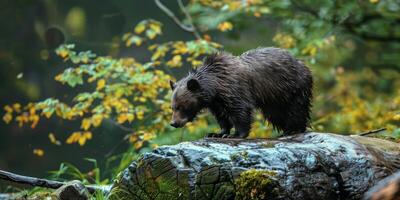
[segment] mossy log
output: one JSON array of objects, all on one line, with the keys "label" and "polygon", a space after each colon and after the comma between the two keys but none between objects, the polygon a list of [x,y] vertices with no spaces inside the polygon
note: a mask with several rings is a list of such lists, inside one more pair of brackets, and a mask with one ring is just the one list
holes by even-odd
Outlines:
[{"label": "mossy log", "polygon": [[361,199],[366,191],[380,180],[392,174],[400,168],[400,146],[395,143],[379,139],[360,136],[346,136],[324,133],[311,132],[282,138],[274,140],[258,139],[253,140],[241,139],[226,139],[208,138],[197,141],[180,143],[176,145],[159,147],[151,153],[147,153],[133,163],[116,178],[108,199],[139,199],[143,200],[158,199],[194,199],[198,200],[207,199],[223,200],[234,199],[355,199]]}]

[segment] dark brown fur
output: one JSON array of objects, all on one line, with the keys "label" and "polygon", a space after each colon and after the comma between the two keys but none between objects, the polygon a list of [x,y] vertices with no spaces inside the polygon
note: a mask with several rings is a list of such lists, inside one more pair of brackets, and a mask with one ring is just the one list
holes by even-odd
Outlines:
[{"label": "dark brown fur", "polygon": [[[220,52],[205,59],[203,65],[175,84],[171,82],[171,88],[173,89],[172,106],[174,113],[171,125],[179,127],[192,120],[201,109],[208,108],[216,118],[221,128],[220,136],[238,137],[243,138],[247,137],[251,127],[253,110],[260,109],[267,120],[278,130],[283,130],[285,134],[304,132],[309,125],[313,82],[310,70],[300,61],[291,56],[287,51],[277,48],[258,48],[246,52],[239,56],[234,56],[224,52]],[[233,136],[229,135],[232,127],[236,128]]]}]

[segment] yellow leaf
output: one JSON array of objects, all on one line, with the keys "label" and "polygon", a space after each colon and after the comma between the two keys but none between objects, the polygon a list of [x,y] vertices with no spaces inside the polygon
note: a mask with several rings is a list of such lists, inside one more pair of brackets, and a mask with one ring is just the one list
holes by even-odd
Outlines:
[{"label": "yellow leaf", "polygon": [[36,112],[36,110],[34,106],[30,107],[29,111],[30,115],[34,115]]},{"label": "yellow leaf", "polygon": [[143,119],[144,115],[144,112],[142,111],[138,111],[136,114],[136,115],[139,120]]},{"label": "yellow leaf", "polygon": [[96,90],[100,90],[104,88],[106,83],[107,82],[103,79],[100,79],[97,83],[97,85]]},{"label": "yellow leaf", "polygon": [[103,118],[103,116],[99,114],[97,114],[93,116],[92,119],[92,124],[94,127],[98,127],[102,122]]},{"label": "yellow leaf", "polygon": [[221,31],[223,32],[231,30],[233,27],[232,23],[228,22],[223,22],[217,25],[219,26],[217,28]]},{"label": "yellow leaf", "polygon": [[82,146],[85,144],[86,140],[86,138],[84,137],[80,137],[78,141],[79,145]]},{"label": "yellow leaf", "polygon": [[393,118],[393,120],[400,120],[400,114],[396,114]]},{"label": "yellow leaf", "polygon": [[13,108],[11,106],[7,105],[4,107],[4,110],[9,113],[12,112],[13,112]]},{"label": "yellow leaf", "polygon": [[85,132],[84,133],[84,138],[85,136],[88,140],[91,139],[92,139],[92,133],[88,131],[87,131]]},{"label": "yellow leaf", "polygon": [[88,77],[88,81],[87,79],[88,83],[94,82],[93,81],[97,79],[94,77],[90,77],[89,79]]},{"label": "yellow leaf", "polygon": [[144,97],[140,97],[137,99],[141,102],[146,102],[146,98]]},{"label": "yellow leaf", "polygon": [[256,13],[255,11],[254,16],[258,18],[261,17],[261,13],[257,12]]},{"label": "yellow leaf", "polygon": [[167,66],[168,65],[172,67],[178,67],[182,65],[182,59],[181,55],[175,55],[171,60],[167,62]]},{"label": "yellow leaf", "polygon": [[374,4],[379,2],[379,0],[369,0],[371,1],[369,2]]},{"label": "yellow leaf", "polygon": [[61,145],[60,141],[58,141],[53,133],[49,133],[49,135],[48,136],[51,143],[57,145]]},{"label": "yellow leaf", "polygon": [[49,133],[49,135],[48,136],[51,142],[51,143],[55,143],[56,141],[56,139],[53,133]]},{"label": "yellow leaf", "polygon": [[140,149],[143,145],[143,141],[138,141],[134,143],[134,148],[136,149]]},{"label": "yellow leaf", "polygon": [[136,135],[132,134],[130,134],[129,137],[129,142],[133,144],[134,143],[137,141],[138,137]]},{"label": "yellow leaf", "polygon": [[202,64],[202,61],[196,60],[192,60],[191,63],[193,66],[197,66]]},{"label": "yellow leaf", "polygon": [[119,115],[118,116],[117,121],[119,124],[123,124],[128,118],[126,114],[124,113]]},{"label": "yellow leaf", "polygon": [[151,23],[150,26],[151,30],[152,29],[157,33],[161,33],[161,29],[160,25],[155,23]]},{"label": "yellow leaf", "polygon": [[144,23],[140,23],[137,25],[136,26],[134,30],[135,33],[138,34],[142,33],[145,29],[145,24]]},{"label": "yellow leaf", "polygon": [[128,113],[127,116],[128,121],[131,122],[134,120],[134,114],[130,113]]},{"label": "yellow leaf", "polygon": [[91,139],[92,137],[92,133],[87,131],[83,133],[79,139],[78,144],[79,142],[80,146],[83,146],[86,142],[86,141]]},{"label": "yellow leaf", "polygon": [[204,40],[205,40],[209,42],[212,40],[211,36],[208,34],[204,34],[203,36]]},{"label": "yellow leaf", "polygon": [[83,146],[86,142],[88,140],[92,138],[92,133],[88,131],[82,133],[80,132],[75,132],[67,139],[66,143],[69,144],[75,143],[78,142],[80,146]]},{"label": "yellow leaf", "polygon": [[52,112],[48,112],[42,111],[42,115],[45,115],[46,118],[50,118],[53,113]]},{"label": "yellow leaf", "polygon": [[21,105],[18,103],[14,103],[12,106],[15,111],[17,112],[21,112]]},{"label": "yellow leaf", "polygon": [[38,123],[40,118],[39,117],[38,115],[31,115],[29,118],[29,119],[31,122],[32,123],[31,126],[32,129],[36,127]]},{"label": "yellow leaf", "polygon": [[58,50],[58,55],[62,57],[62,58],[66,58],[69,54],[69,51],[68,51],[64,49],[59,51]]},{"label": "yellow leaf", "polygon": [[273,37],[273,41],[277,43],[280,47],[288,49],[293,47],[296,46],[296,40],[291,35],[283,33],[278,33]]},{"label": "yellow leaf", "polygon": [[308,45],[308,46],[304,48],[301,52],[302,54],[307,55],[307,54],[311,56],[315,56],[317,52],[317,48],[316,47],[312,45]]},{"label": "yellow leaf", "polygon": [[90,128],[91,124],[91,120],[87,118],[86,118],[82,120],[81,124],[81,128],[84,130],[88,130]]},{"label": "yellow leaf", "polygon": [[66,142],[67,144],[71,144],[77,142],[79,139],[81,135],[81,133],[79,132],[75,132],[73,133],[67,138]]},{"label": "yellow leaf", "polygon": [[60,74],[56,76],[55,75],[55,80],[60,82],[62,78],[62,75]]},{"label": "yellow leaf", "polygon": [[34,149],[33,151],[33,155],[34,154],[38,156],[41,157],[44,155],[44,151],[41,149]]},{"label": "yellow leaf", "polygon": [[7,123],[7,124],[10,123],[10,122],[12,119],[13,118],[11,113],[6,113],[3,117],[3,121]]},{"label": "yellow leaf", "polygon": [[150,133],[145,133],[143,136],[143,140],[146,141],[150,140],[155,137],[154,136],[154,135]]}]

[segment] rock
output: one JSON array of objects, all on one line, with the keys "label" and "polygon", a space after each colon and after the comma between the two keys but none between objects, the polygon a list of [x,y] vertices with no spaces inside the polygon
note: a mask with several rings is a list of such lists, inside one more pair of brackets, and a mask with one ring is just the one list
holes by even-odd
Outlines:
[{"label": "rock", "polygon": [[343,136],[339,135],[313,132],[286,137],[275,140],[258,139],[254,140],[238,139],[223,139],[213,138],[190,142],[184,142],[176,145],[159,147],[152,152],[143,154],[138,160],[134,162],[117,177],[108,196],[109,199],[138,199],[142,200],[159,199],[194,199],[198,200],[207,199],[295,199],[361,199],[364,193],[377,182],[400,168],[400,148],[398,144],[383,140],[372,138]]},{"label": "rock", "polygon": [[366,200],[400,200],[400,171],[380,181],[366,193],[363,199]]},{"label": "rock", "polygon": [[0,194],[0,200],[8,200],[12,199],[12,195],[8,194]]},{"label": "rock", "polygon": [[87,189],[80,181],[76,180],[72,181],[71,181],[65,184],[56,190],[54,193],[57,197],[60,200],[85,200],[89,199],[89,193]]}]

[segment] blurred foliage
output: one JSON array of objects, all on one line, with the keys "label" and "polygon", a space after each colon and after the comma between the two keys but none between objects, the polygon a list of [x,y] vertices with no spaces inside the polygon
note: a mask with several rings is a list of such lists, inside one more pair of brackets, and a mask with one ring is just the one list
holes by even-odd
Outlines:
[{"label": "blurred foliage", "polygon": [[[396,139],[400,139],[400,70],[398,53],[400,49],[400,2],[393,0],[346,1],[317,1],[305,0],[297,1],[285,0],[281,1],[265,0],[191,0],[184,6],[181,0],[177,1],[186,19],[180,20],[167,8],[161,2],[156,0],[156,4],[184,30],[193,34],[193,40],[183,41],[162,41],[163,25],[154,19],[143,20],[121,37],[125,46],[131,48],[140,48],[149,53],[149,61],[141,62],[134,58],[115,58],[108,56],[99,56],[90,51],[76,51],[74,44],[65,44],[56,49],[56,54],[72,65],[55,77],[56,81],[76,89],[76,93],[73,99],[64,102],[56,98],[49,98],[42,101],[22,105],[17,103],[3,107],[6,112],[2,119],[6,122],[16,121],[20,126],[28,124],[34,129],[40,119],[54,117],[72,121],[80,121],[82,129],[73,131],[65,143],[83,145],[92,138],[92,132],[106,120],[112,120],[115,125],[129,132],[125,139],[133,144],[135,149],[154,147],[158,146],[157,137],[162,137],[162,133],[175,132],[167,125],[171,114],[169,80],[174,79],[172,71],[185,65],[196,67],[201,64],[201,59],[206,55],[222,49],[223,45],[213,40],[214,35],[234,36],[249,28],[258,26],[258,23],[267,22],[277,24],[270,31],[275,34],[271,39],[277,46],[287,49],[298,58],[304,60],[312,70],[315,78],[315,93],[312,124],[314,130],[344,133],[355,133],[383,127],[387,127],[387,136]],[[257,112],[250,137],[270,137],[276,134]],[[196,121],[186,126],[188,133],[202,130],[215,131],[209,125],[212,119],[203,113]],[[83,29],[80,24],[71,22],[69,26],[79,34]],[[53,134],[49,134],[50,141],[54,144],[61,144]],[[38,148],[35,154],[40,155],[45,153]],[[82,84],[88,91],[81,92]]]},{"label": "blurred foliage", "polygon": [[[183,59],[195,65],[200,65],[199,56],[212,53],[220,45],[204,40],[182,41],[173,41],[159,44],[151,41],[161,34],[162,23],[152,20],[144,20],[134,27],[134,31],[124,34],[123,40],[128,47],[132,45],[139,46],[144,42],[152,54],[150,62],[140,63],[133,58],[122,58],[116,59],[105,56],[98,56],[90,51],[76,52],[74,44],[65,44],[56,49],[56,53],[66,62],[70,62],[74,66],[66,69],[55,77],[56,81],[73,88],[86,84],[91,85],[91,91],[78,92],[69,105],[56,98],[50,98],[23,106],[18,103],[5,106],[5,114],[2,119],[8,123],[14,120],[21,126],[28,123],[31,128],[35,128],[41,118],[50,118],[54,115],[64,120],[81,120],[81,130],[72,132],[65,142],[68,144],[77,143],[82,146],[92,138],[92,130],[100,126],[104,120],[111,119],[116,125],[130,132],[127,139],[139,150],[145,142],[155,138],[155,133],[162,133],[168,126],[171,112],[170,105],[170,93],[169,80],[174,79],[164,72],[170,68],[182,66]],[[189,130],[195,131],[191,127],[208,126],[203,119],[194,124],[189,126]],[[49,138],[52,143],[59,144],[54,134],[50,133]],[[40,149],[35,149],[34,154],[42,157],[44,152]]]}]

